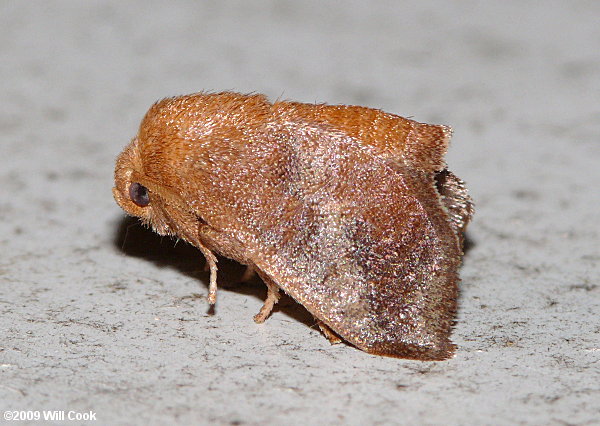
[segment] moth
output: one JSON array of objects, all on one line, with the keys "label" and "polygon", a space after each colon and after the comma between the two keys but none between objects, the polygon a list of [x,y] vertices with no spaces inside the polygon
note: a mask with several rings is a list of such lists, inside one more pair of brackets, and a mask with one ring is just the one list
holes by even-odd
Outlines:
[{"label": "moth", "polygon": [[367,107],[277,101],[271,104],[264,95],[226,92],[193,94],[165,99],[154,104],[145,115],[138,133],[116,160],[114,199],[129,214],[138,217],[158,234],[179,237],[201,250],[210,269],[208,302],[216,304],[218,254],[253,268],[267,286],[267,298],[254,320],[263,323],[279,299],[280,289],[304,306],[315,318],[323,333],[333,342],[343,340],[370,354],[421,360],[444,360],[456,351],[450,337],[457,306],[458,270],[462,256],[463,233],[473,214],[473,204],[462,181],[447,169],[444,158],[452,131],[449,127],[422,123]]}]

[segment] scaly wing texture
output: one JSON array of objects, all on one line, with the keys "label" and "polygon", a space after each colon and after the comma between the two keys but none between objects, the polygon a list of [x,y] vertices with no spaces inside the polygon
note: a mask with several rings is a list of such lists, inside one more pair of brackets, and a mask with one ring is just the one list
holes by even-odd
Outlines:
[{"label": "scaly wing texture", "polygon": [[293,105],[295,115],[306,122],[323,124],[357,140],[362,144],[371,147],[376,154],[402,161],[408,166],[425,171],[439,171],[443,169],[445,164],[444,157],[447,151],[451,134],[451,127],[421,123],[379,110],[360,106],[319,104],[315,105],[288,102],[274,104],[275,109],[285,109]]},{"label": "scaly wing texture", "polygon": [[278,134],[287,133],[287,152],[283,153],[286,172],[285,181],[285,204],[260,232],[260,245],[265,249],[253,259],[259,269],[344,339],[367,352],[382,355],[420,359],[445,359],[451,355],[454,348],[449,337],[456,305],[457,287],[457,269],[461,259],[458,240],[434,186],[434,175],[373,154],[373,150],[355,139],[311,123],[285,120],[285,128],[279,129]]}]

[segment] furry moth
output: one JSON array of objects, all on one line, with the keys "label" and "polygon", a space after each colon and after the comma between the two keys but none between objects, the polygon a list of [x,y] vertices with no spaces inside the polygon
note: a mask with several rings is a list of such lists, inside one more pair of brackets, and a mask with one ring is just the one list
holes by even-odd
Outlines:
[{"label": "furry moth", "polygon": [[447,170],[444,158],[452,131],[448,127],[420,123],[375,109],[356,106],[310,104],[282,101],[271,103],[263,96],[224,92],[210,94],[202,93],[165,99],[154,104],[143,119],[137,135],[117,159],[113,194],[118,204],[129,214],[140,218],[160,235],[178,236],[201,250],[210,268],[209,303],[216,303],[217,253],[253,268],[268,286],[267,298],[255,321],[264,322],[283,291],[304,306],[316,319],[323,332],[332,340],[339,338],[371,354],[422,360],[440,360],[449,358],[456,349],[449,337],[455,314],[463,235],[474,209],[463,182]]}]

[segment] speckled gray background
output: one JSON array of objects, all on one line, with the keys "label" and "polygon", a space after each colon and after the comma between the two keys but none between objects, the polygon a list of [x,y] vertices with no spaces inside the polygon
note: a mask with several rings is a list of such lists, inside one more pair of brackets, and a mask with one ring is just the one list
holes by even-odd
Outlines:
[{"label": "speckled gray background", "polygon": [[[598,424],[600,420],[600,224],[600,4],[596,1],[548,2],[338,2],[304,1],[262,2],[2,1],[0,17],[0,410],[93,410],[100,424]],[[263,326],[252,322],[266,292],[262,284],[236,285],[242,269],[224,261],[217,311],[209,316],[205,299],[207,278],[199,252],[158,237],[126,218],[111,197],[114,159],[134,134],[145,110],[158,98],[202,90],[254,91],[300,101],[363,104],[425,121],[452,125],[456,131],[448,158],[452,170],[467,181],[478,206],[469,234],[470,247],[465,258],[458,322],[453,337],[460,349],[451,361],[427,363],[374,357],[344,345],[330,346],[304,311],[288,299]]]}]

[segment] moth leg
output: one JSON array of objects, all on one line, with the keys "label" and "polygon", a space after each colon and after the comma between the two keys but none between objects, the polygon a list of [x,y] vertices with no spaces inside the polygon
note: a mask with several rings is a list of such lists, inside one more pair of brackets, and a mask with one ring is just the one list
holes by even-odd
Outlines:
[{"label": "moth leg", "polygon": [[253,267],[249,265],[247,265],[245,270],[240,280],[240,282],[247,282],[251,280],[255,275],[256,273]]},{"label": "moth leg", "polygon": [[263,280],[267,286],[267,296],[262,307],[259,312],[259,313],[254,316],[254,321],[257,323],[263,323],[271,313],[274,306],[278,301],[280,296],[279,293],[279,287],[267,279],[263,279]]},{"label": "moth leg", "polygon": [[329,341],[331,345],[341,343],[343,340],[334,332],[323,322],[317,319],[317,324],[321,331]]},{"label": "moth leg", "polygon": [[217,283],[217,258],[209,249],[202,245],[198,245],[198,247],[206,259],[206,263],[210,270],[210,276],[208,294],[208,300],[209,304],[213,305],[216,303]]},{"label": "moth leg", "polygon": [[204,267],[205,271],[209,268],[210,274],[208,294],[207,298],[210,305],[216,305],[217,281],[217,258],[209,248],[202,243],[200,237],[208,227],[203,223],[199,221],[198,232],[198,236],[188,236],[189,240],[199,249],[206,259],[206,263]]}]

